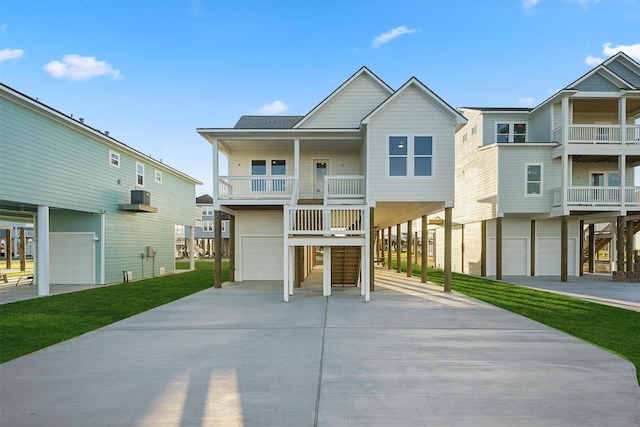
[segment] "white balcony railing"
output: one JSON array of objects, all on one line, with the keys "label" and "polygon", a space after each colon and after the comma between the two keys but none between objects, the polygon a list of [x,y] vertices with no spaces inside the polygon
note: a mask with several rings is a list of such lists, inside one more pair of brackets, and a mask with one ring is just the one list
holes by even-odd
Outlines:
[{"label": "white balcony railing", "polygon": [[621,144],[621,127],[618,125],[571,125],[569,128],[569,142],[574,143],[612,144]]},{"label": "white balcony railing", "polygon": [[325,177],[324,182],[324,203],[326,204],[332,202],[349,202],[361,203],[364,201],[365,193],[365,180],[364,176],[344,176],[330,175]]},{"label": "white balcony railing", "polygon": [[294,235],[348,236],[361,235],[365,235],[365,219],[366,207],[326,206],[294,206],[292,207],[285,207],[285,214],[287,215],[288,229],[288,234]]},{"label": "white balcony railing", "polygon": [[640,144],[640,125],[627,125],[626,128],[626,142],[629,144]]},{"label": "white balcony railing", "polygon": [[291,176],[232,176],[218,177],[218,198],[227,200],[240,199],[277,199],[290,200],[293,193],[295,179]]},{"label": "white balcony railing", "polygon": [[[567,206],[604,206],[608,207],[615,206],[620,206],[624,205],[635,206],[640,206],[640,187],[608,187],[586,186],[573,186],[567,188],[567,197],[566,202]],[[560,187],[553,190],[553,206],[562,206],[562,195]],[[624,200],[622,198],[624,194]]]}]

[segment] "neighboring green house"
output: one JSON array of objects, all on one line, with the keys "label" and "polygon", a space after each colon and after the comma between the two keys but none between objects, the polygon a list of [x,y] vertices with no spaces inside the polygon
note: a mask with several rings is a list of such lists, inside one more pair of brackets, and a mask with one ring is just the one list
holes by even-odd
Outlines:
[{"label": "neighboring green house", "polygon": [[201,182],[151,158],[83,123],[5,85],[0,83],[0,221],[31,222],[35,225],[35,277],[39,295],[48,295],[50,284],[105,284],[172,273],[175,269],[174,248],[174,229],[176,225],[193,226],[195,222],[195,186]]}]

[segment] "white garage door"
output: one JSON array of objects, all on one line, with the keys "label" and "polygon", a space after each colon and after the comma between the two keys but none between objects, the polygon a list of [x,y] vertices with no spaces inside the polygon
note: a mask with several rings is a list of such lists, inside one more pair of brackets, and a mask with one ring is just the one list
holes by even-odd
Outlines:
[{"label": "white garage door", "polygon": [[[561,256],[561,238],[538,238],[536,269],[536,275],[544,276],[545,275],[561,275],[561,266],[560,262]],[[568,241],[568,275],[572,276],[576,276],[576,240],[571,237]]]},{"label": "white garage door", "polygon": [[283,250],[283,238],[271,236],[244,236],[242,239],[242,280],[283,280],[284,276],[283,271],[284,267]]},{"label": "white garage door", "polygon": [[[528,243],[527,238],[503,238],[502,249],[502,275],[528,275],[527,269]],[[492,276],[496,274],[496,238],[491,238],[489,242],[489,250],[487,262],[487,269],[488,275]]]},{"label": "white garage door", "polygon": [[50,233],[49,237],[50,241],[50,284],[95,284],[95,245],[93,233]]}]

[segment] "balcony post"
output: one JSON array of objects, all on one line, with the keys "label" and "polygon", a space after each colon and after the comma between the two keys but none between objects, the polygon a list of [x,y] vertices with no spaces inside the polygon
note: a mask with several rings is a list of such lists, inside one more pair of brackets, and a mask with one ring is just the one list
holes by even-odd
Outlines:
[{"label": "balcony post", "polygon": [[296,194],[293,195],[296,201],[299,200],[299,186],[296,186],[295,183],[299,183],[300,175],[300,140],[295,138],[294,143],[294,187],[296,190]]},{"label": "balcony post", "polygon": [[568,216],[565,215],[561,217],[561,255],[560,259],[561,265],[560,272],[561,270],[561,282],[568,282]]},{"label": "balcony post", "polygon": [[618,157],[620,182],[619,184],[620,188],[619,203],[624,210],[626,203],[626,191],[625,187],[626,177],[626,155],[623,154]]},{"label": "balcony post", "polygon": [[212,192],[212,196],[214,205],[213,207],[214,211],[220,210],[219,199],[219,153],[218,140],[214,139],[212,143],[213,152],[212,163],[213,187]]},{"label": "balcony post", "polygon": [[[626,98],[622,97],[623,98],[619,98],[618,105],[619,111],[620,135],[621,144],[626,144]],[[620,181],[623,182],[625,181]]]},{"label": "balcony post", "polygon": [[221,225],[222,221],[222,212],[217,208],[214,212],[214,272],[214,288],[222,288],[222,229]]}]

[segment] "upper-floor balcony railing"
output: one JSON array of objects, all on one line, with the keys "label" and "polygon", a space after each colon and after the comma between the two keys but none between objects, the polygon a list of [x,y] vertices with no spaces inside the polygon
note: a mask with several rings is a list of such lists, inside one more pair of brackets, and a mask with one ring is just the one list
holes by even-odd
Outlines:
[{"label": "upper-floor balcony railing", "polygon": [[329,175],[324,178],[324,204],[339,203],[363,203],[365,196],[365,176],[347,176]]},{"label": "upper-floor balcony railing", "polygon": [[258,199],[274,199],[291,200],[295,181],[294,177],[290,176],[223,176],[218,178],[218,198],[224,200]]},{"label": "upper-floor balcony railing", "polygon": [[[584,124],[581,125],[572,125],[568,126],[568,143],[573,144],[640,144],[640,125],[625,125],[625,132],[622,132],[622,125]],[[553,130],[553,140],[557,142],[562,142],[564,131],[563,127],[559,127]]]},{"label": "upper-floor balcony railing", "polygon": [[[572,186],[566,188],[566,206],[591,206],[596,207],[600,206],[605,207],[620,206],[624,205],[631,206],[640,206],[640,187],[612,187],[590,186]],[[560,188],[553,189],[553,206],[562,206],[562,193]]]}]

